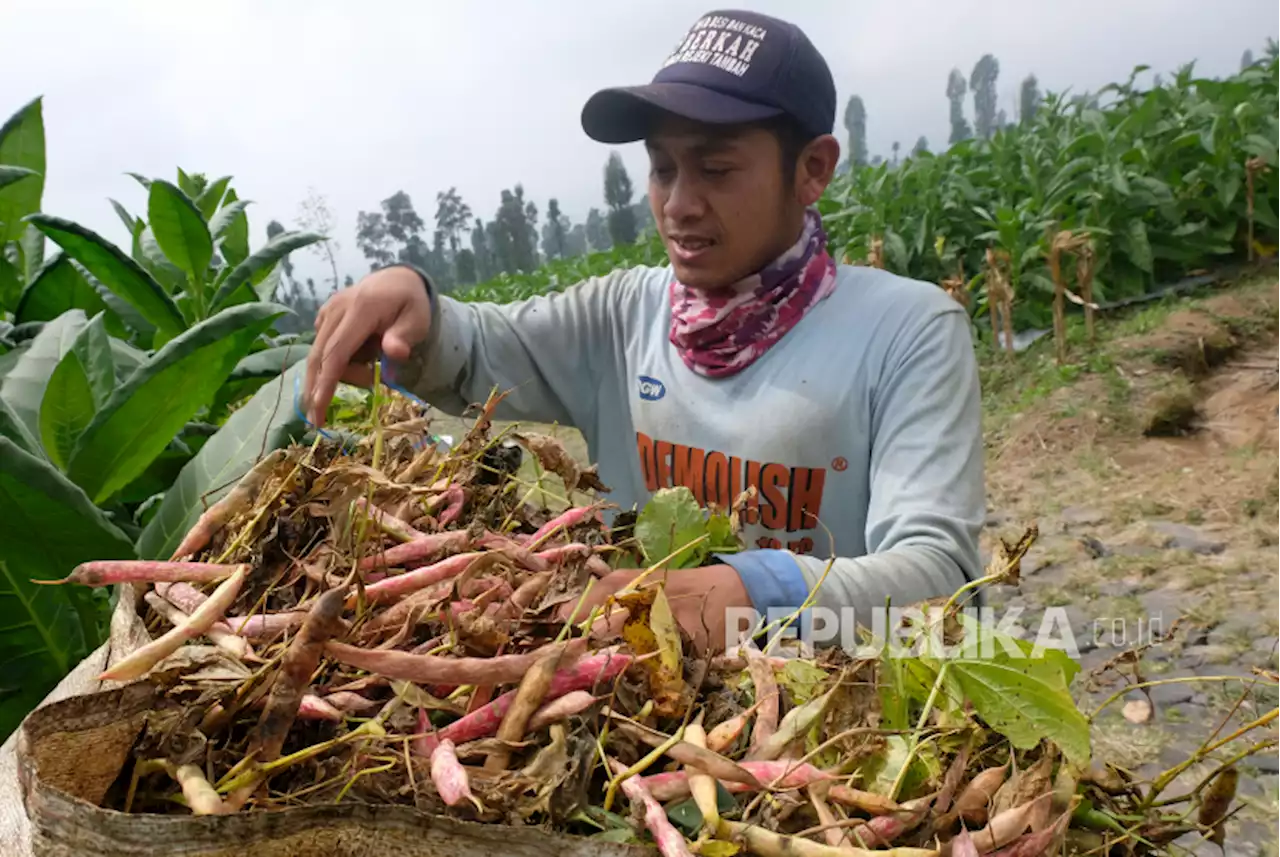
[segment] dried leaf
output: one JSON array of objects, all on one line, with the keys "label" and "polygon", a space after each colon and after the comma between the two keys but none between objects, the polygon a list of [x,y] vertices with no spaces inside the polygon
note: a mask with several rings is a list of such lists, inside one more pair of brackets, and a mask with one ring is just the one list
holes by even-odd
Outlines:
[{"label": "dried leaf", "polygon": [[[653,606],[661,587],[653,587],[626,594],[618,598],[618,603],[628,610],[628,618],[624,624],[622,636],[635,654],[643,655],[661,651],[660,642],[652,626]],[[660,654],[659,657],[646,659],[643,663],[649,680],[650,696],[654,703],[655,712],[662,716],[678,716],[685,687],[680,668],[670,670]]]},{"label": "dried leaf", "polygon": [[658,587],[650,611],[649,625],[655,637],[661,662],[668,671],[676,672],[681,668],[682,650],[680,632],[665,595],[665,587]]}]

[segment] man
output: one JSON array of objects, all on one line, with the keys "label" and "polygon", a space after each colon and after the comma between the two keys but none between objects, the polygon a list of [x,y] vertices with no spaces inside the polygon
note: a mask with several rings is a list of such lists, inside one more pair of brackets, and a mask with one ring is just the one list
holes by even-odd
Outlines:
[{"label": "man", "polygon": [[[816,606],[862,613],[858,623],[870,627],[869,612],[953,593],[979,571],[977,539],[984,515],[979,389],[967,315],[940,288],[871,268],[835,265],[815,205],[832,178],[840,153],[834,136],[835,88],[825,61],[798,27],[749,11],[706,14],[690,29],[649,85],[599,91],[583,108],[583,127],[594,140],[614,144],[644,140],[651,162],[647,195],[671,264],[612,272],[550,295],[502,306],[456,302],[436,292],[420,271],[392,265],[333,297],[320,312],[306,382],[309,419],[319,425],[339,380],[369,385],[373,360],[381,356],[398,383],[445,412],[457,413],[495,387],[511,391],[498,412],[500,418],[576,425],[619,507],[642,506],[656,488],[686,484],[703,504],[729,505],[747,487],[756,487],[757,501],[745,514],[747,551],[715,558],[716,565],[669,572],[667,592],[677,619],[702,647],[726,645],[726,617],[733,608],[752,608],[764,616],[795,611],[827,570],[832,536],[836,556],[816,596]],[[628,584],[638,571],[620,570],[599,582],[593,604]],[[840,642],[829,625],[813,629],[815,642]]]}]

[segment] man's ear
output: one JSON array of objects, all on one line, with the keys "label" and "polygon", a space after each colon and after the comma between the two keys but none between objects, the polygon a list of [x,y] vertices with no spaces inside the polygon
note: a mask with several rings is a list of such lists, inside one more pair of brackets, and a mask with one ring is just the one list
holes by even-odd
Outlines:
[{"label": "man's ear", "polygon": [[796,173],[796,192],[799,200],[805,207],[814,204],[820,198],[831,181],[840,155],[840,143],[833,135],[827,134],[814,139],[808,143],[799,156]]}]

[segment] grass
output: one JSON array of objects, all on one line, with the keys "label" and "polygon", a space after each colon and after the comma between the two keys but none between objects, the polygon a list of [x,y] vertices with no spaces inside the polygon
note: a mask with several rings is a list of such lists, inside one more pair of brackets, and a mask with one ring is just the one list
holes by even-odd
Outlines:
[{"label": "grass", "polygon": [[[1204,310],[1209,301],[1226,290],[1223,286],[1206,286],[1182,296],[1169,296],[1129,309],[1099,315],[1095,324],[1096,339],[1092,346],[1087,340],[1083,316],[1071,313],[1066,320],[1068,362],[1062,366],[1056,362],[1052,335],[1046,335],[1015,357],[993,350],[985,339],[977,345],[982,387],[988,420],[996,425],[1035,406],[1059,390],[1091,377],[1098,378],[1104,386],[1109,415],[1123,419],[1132,399],[1133,384],[1122,366],[1123,361],[1140,355],[1115,347],[1125,340],[1159,331],[1176,311]],[[1254,340],[1277,330],[1275,308],[1259,297],[1265,292],[1275,294],[1275,271],[1262,269],[1227,285],[1234,292],[1245,295],[1246,316],[1205,313],[1240,339]],[[1073,417],[1079,403],[1063,404],[1058,413]]]}]

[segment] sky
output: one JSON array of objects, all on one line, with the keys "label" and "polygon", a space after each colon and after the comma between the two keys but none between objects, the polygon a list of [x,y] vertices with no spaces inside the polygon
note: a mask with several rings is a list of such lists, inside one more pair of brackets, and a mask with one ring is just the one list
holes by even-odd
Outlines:
[{"label": "sky", "polygon": [[[440,2],[436,0],[95,0],[0,0],[0,121],[37,96],[43,97],[48,163],[43,208],[124,244],[128,237],[107,201],[112,197],[134,212],[145,211],[145,192],[126,172],[175,180],[177,167],[214,177],[231,174],[240,197],[248,199],[253,244],[261,242],[271,218],[295,229],[301,200],[320,193],[334,215],[339,268],[358,278],[369,269],[354,242],[356,216],[400,189],[407,192],[425,221],[434,217],[436,193],[453,185],[477,215],[492,219],[502,189],[521,183],[543,213],[551,196],[576,223],[594,206],[603,208],[603,167],[611,148],[587,139],[580,126],[581,105],[597,88],[647,82],[692,23],[715,7],[690,0],[647,0],[641,4],[591,0]],[[837,135],[844,141],[843,106],[854,93],[866,103],[868,151],[888,157],[894,140],[906,151],[924,134],[935,151],[944,148],[949,129],[946,81],[952,67],[967,74],[984,52],[999,59],[999,104],[1012,115],[1021,79],[1034,72],[1042,90],[1081,92],[1124,79],[1140,63],[1167,74],[1190,60],[1208,77],[1234,73],[1246,47],[1260,57],[1268,39],[1280,37],[1280,17],[1275,0],[1074,0],[1069,3],[941,0],[758,0],[736,6],[784,18],[800,26],[828,61],[838,88]],[[641,196],[648,161],[640,143],[617,147]],[[293,258],[303,275],[327,276],[317,257]]]}]

